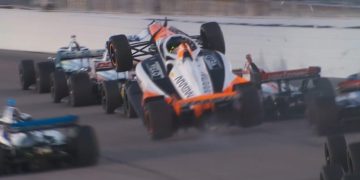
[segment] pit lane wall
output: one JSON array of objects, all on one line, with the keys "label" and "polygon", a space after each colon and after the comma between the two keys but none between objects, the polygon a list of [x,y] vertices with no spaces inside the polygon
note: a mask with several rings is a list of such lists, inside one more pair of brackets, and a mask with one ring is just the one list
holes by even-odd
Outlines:
[{"label": "pit lane wall", "polygon": [[34,8],[35,7],[40,7],[46,10],[60,9],[58,10],[80,11],[115,12],[126,13],[130,13],[172,15],[211,15],[234,16],[319,16],[360,16],[360,1],[356,0],[270,0],[179,0],[96,0],[0,0],[0,5],[11,5]]}]

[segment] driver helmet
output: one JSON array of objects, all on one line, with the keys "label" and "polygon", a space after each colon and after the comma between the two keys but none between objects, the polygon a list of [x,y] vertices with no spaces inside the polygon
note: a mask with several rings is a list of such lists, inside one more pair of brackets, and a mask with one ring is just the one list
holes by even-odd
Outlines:
[{"label": "driver helmet", "polygon": [[164,40],[163,46],[162,49],[164,57],[167,60],[183,59],[187,56],[191,58],[193,58],[194,54],[198,53],[199,49],[198,46],[193,40],[186,36],[177,34],[178,35],[173,35]]}]

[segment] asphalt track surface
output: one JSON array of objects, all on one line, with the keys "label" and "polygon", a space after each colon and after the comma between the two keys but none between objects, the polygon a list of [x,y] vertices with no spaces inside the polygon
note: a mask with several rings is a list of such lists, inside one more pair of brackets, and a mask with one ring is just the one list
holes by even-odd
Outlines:
[{"label": "asphalt track surface", "polygon": [[120,112],[107,116],[99,106],[72,108],[65,103],[53,104],[50,100],[50,94],[37,94],[34,90],[24,91],[20,89],[17,67],[21,59],[33,59],[37,61],[44,61],[50,54],[0,50],[0,102],[5,102],[8,97],[16,98],[18,106],[22,111],[32,114],[34,118],[48,117],[69,114],[79,115],[81,123],[91,125],[95,128],[101,150],[100,162],[97,166],[85,168],[51,170],[3,177],[3,179],[34,179],[38,180],[45,179],[59,180],[68,179],[124,179],[131,180],[135,179],[158,180],[226,180],[230,179],[259,180],[314,180],[319,179],[319,171],[324,162],[322,149],[324,139],[319,137],[315,136],[308,124],[304,119],[266,123],[258,127],[247,129],[232,127],[222,127],[212,128],[205,132],[199,132],[193,129],[178,132],[173,138],[155,142],[150,140],[140,119],[128,119]]}]

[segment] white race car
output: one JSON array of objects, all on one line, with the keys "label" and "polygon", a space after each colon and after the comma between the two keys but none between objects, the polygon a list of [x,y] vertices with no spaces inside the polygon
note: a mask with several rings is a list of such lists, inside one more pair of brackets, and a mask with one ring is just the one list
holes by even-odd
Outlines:
[{"label": "white race car", "polygon": [[22,167],[28,169],[34,166],[38,166],[42,162],[48,163],[50,165],[62,163],[67,163],[79,166],[89,166],[97,163],[98,153],[98,147],[96,137],[93,129],[89,126],[82,126],[77,124],[77,116],[69,115],[61,117],[42,119],[32,119],[31,116],[25,113],[21,113],[15,106],[15,100],[8,100],[8,104],[5,108],[3,115],[0,119],[0,174],[11,172],[15,167]]}]

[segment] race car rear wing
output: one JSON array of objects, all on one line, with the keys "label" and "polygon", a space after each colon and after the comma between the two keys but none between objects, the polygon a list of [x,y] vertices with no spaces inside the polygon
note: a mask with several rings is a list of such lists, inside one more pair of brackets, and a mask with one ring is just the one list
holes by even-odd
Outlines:
[{"label": "race car rear wing", "polygon": [[338,85],[337,90],[341,92],[347,92],[360,90],[360,80],[345,80],[347,81],[340,82]]},{"label": "race car rear wing", "polygon": [[309,67],[307,68],[299,69],[284,71],[270,72],[266,72],[261,74],[261,79],[263,83],[274,81],[285,80],[291,80],[304,79],[311,78],[320,77],[321,68],[319,67]]},{"label": "race car rear wing", "polygon": [[90,58],[102,58],[105,51],[105,49],[98,49],[96,50],[90,50],[72,51],[60,51],[57,53],[57,57],[56,59],[60,60],[58,61],[63,61],[75,59]]},{"label": "race car rear wing", "polygon": [[10,125],[9,128],[9,132],[12,133],[35,131],[51,129],[56,129],[61,128],[72,127],[77,126],[78,117],[73,115],[69,115],[65,116],[59,117],[45,119],[41,119],[25,121],[18,122]]},{"label": "race car rear wing", "polygon": [[[319,67],[310,67],[306,68],[298,69],[284,71],[266,72],[259,72],[259,75],[261,83],[273,82],[274,81],[292,80],[303,79],[320,77],[321,68]],[[234,69],[233,72],[235,74],[243,77],[251,74],[251,72],[242,70],[243,69]]]}]

